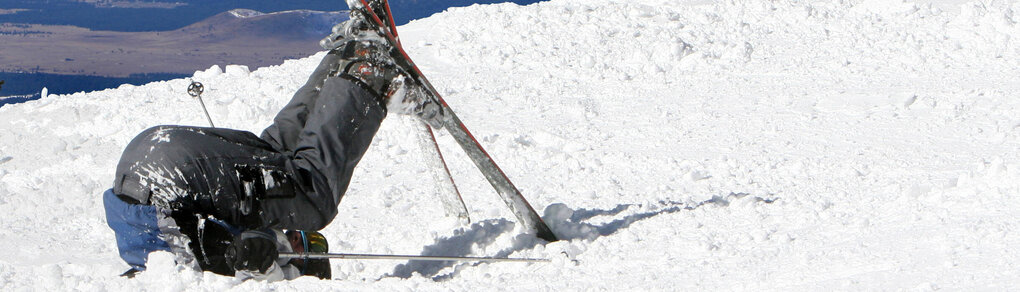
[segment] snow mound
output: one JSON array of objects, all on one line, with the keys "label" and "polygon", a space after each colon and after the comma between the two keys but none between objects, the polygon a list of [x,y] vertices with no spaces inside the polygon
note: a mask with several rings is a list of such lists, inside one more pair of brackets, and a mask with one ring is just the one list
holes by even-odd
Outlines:
[{"label": "snow mound", "polygon": [[255,17],[264,15],[264,13],[257,11],[249,9],[235,9],[233,10],[228,11],[228,12],[235,17],[240,18],[244,18]]},{"label": "snow mound", "polygon": [[977,1],[942,9],[951,1],[792,1],[555,0],[526,6],[503,4],[456,8],[400,27],[402,42],[423,71],[545,220],[564,240],[548,244],[523,233],[497,195],[445,131],[437,137],[473,219],[469,226],[444,216],[410,126],[399,118],[388,117],[361,163],[335,220],[323,231],[335,252],[427,255],[539,257],[553,260],[543,264],[497,264],[370,261],[333,261],[333,281],[247,282],[179,268],[167,254],[152,254],[153,268],[132,281],[115,276],[128,267],[118,259],[112,232],[106,227],[99,194],[109,187],[122,149],[138,131],[159,124],[206,125],[200,104],[185,93],[191,80],[205,84],[204,100],[216,125],[257,132],[267,127],[324,54],[256,70],[221,63],[189,78],[73,95],[53,95],[0,109],[0,227],[7,235],[0,239],[0,273],[4,289],[167,290],[475,290],[481,286],[512,290],[996,290],[1020,287],[1018,242],[1020,234],[1020,99],[1017,1]]}]

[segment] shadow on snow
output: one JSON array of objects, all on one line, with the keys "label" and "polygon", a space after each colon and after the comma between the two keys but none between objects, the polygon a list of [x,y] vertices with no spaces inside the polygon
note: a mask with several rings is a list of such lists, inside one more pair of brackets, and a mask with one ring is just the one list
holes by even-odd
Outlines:
[{"label": "shadow on snow", "polygon": [[[694,210],[707,205],[726,207],[733,201],[749,196],[745,193],[732,193],[726,196],[715,196],[711,199],[694,204],[671,201],[659,201],[663,207],[657,210],[633,214],[599,225],[584,222],[599,216],[616,216],[639,204],[621,204],[609,210],[595,209],[571,209],[564,204],[552,204],[545,209],[543,220],[561,240],[569,240],[582,239],[592,241],[600,237],[612,235],[627,228],[636,222],[661,215]],[[458,230],[453,236],[439,239],[433,244],[424,248],[420,255],[427,256],[472,256],[473,246],[484,247],[495,242],[498,237],[514,230],[515,222],[505,219],[490,219],[473,224],[467,229]],[[451,279],[458,274],[461,269],[478,265],[481,263],[461,263],[450,261],[439,262],[433,261],[412,261],[396,267],[387,277],[409,278],[417,274],[439,281]],[[515,252],[531,249],[538,245],[548,243],[530,234],[518,234],[512,240],[512,245],[491,256],[496,257],[507,257]],[[778,200],[752,197],[754,201],[770,204]],[[445,268],[454,267],[454,271],[440,275]]]}]

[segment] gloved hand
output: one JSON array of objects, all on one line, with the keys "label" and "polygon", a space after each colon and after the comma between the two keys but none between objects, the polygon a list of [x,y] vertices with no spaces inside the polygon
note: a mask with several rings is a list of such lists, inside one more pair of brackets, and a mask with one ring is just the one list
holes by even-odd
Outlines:
[{"label": "gloved hand", "polygon": [[245,270],[265,273],[279,257],[275,236],[270,233],[265,231],[249,230],[237,235],[225,252],[225,259],[228,265],[236,271]]}]

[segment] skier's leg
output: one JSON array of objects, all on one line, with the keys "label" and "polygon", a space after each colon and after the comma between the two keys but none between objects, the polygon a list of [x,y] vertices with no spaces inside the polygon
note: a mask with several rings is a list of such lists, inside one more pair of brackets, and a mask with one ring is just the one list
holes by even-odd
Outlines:
[{"label": "skier's leg", "polygon": [[[319,230],[331,222],[337,211],[337,207],[349,184],[354,169],[368,148],[385,115],[385,111],[381,105],[376,94],[370,92],[364,87],[345,77],[331,77],[326,79],[319,96],[308,114],[305,126],[300,132],[294,152],[292,164],[296,171],[295,175],[307,189],[300,196],[305,200],[295,200],[291,198],[265,198],[261,203],[264,220],[275,223],[279,228],[312,230]],[[307,202],[312,202],[315,213],[309,212]]]},{"label": "skier's leg", "polygon": [[318,66],[309,77],[307,81],[294,95],[289,103],[277,114],[272,125],[263,131],[261,138],[270,144],[279,152],[291,154],[297,145],[298,137],[303,129],[311,108],[315,103],[325,80],[332,69],[340,59],[336,54],[332,52],[323,57]]},{"label": "skier's leg", "polygon": [[296,131],[299,137],[292,157],[275,151],[271,145],[247,132],[223,129],[166,126],[149,129],[134,139],[126,149],[118,166],[114,192],[138,204],[151,205],[174,211],[213,216],[233,225],[247,229],[268,227],[309,230],[319,230],[333,220],[338,202],[349,184],[353,169],[367,149],[384,116],[384,111],[375,94],[342,77],[330,77],[309,106],[304,128]]}]

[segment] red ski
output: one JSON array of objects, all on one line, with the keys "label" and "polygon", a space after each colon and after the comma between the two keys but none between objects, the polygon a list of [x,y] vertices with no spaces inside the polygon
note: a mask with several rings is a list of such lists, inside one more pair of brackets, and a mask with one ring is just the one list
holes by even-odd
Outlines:
[{"label": "red ski", "polygon": [[399,55],[393,57],[399,66],[410,69],[413,78],[421,84],[429,95],[441,105],[447,119],[443,121],[444,127],[454,138],[482,173],[522,224],[535,233],[538,237],[551,242],[557,240],[557,238],[502,170],[498,166],[445,101],[407,54],[402,48],[387,0],[346,0],[352,10],[360,10],[375,24],[390,44],[395,48]]}]

